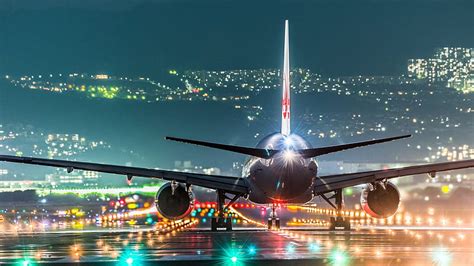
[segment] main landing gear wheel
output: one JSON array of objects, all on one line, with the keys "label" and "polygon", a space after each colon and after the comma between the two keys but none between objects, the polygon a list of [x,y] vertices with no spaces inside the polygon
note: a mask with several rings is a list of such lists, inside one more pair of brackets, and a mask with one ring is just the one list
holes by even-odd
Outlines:
[{"label": "main landing gear wheel", "polygon": [[330,225],[329,230],[335,230],[339,228],[349,231],[351,229],[351,225],[349,220],[342,217],[330,217]]},{"label": "main landing gear wheel", "polygon": [[230,217],[226,218],[213,217],[212,219],[211,217],[211,231],[217,231],[219,227],[220,228],[224,228],[228,231],[231,231],[232,229],[232,220]]},{"label": "main landing gear wheel", "polygon": [[270,230],[274,229],[279,230],[280,228],[280,219],[277,217],[273,218],[268,218],[268,224],[267,222],[268,230]]},{"label": "main landing gear wheel", "polygon": [[272,207],[271,216],[272,217],[268,218],[268,222],[267,224],[268,230],[279,230],[280,228],[280,219],[277,217],[276,208],[275,204],[272,204]]},{"label": "main landing gear wheel", "polygon": [[241,195],[239,194],[236,195],[232,198],[230,198],[226,197],[225,192],[220,190],[217,190],[217,204],[218,210],[217,208],[218,217],[215,217],[211,218],[211,231],[216,231],[221,228],[228,230],[226,231],[231,231],[232,229],[232,216],[229,214],[226,215],[227,207],[224,206],[226,198],[231,200],[228,204],[228,206],[237,200]]},{"label": "main landing gear wheel", "polygon": [[[334,195],[328,198],[323,194],[320,195],[326,202],[336,209],[336,217],[330,217],[330,223],[329,230],[343,229],[344,230],[350,230],[351,228],[350,220],[347,218],[342,217],[342,211],[344,203],[343,202],[343,198],[342,189],[339,189],[334,191]],[[334,203],[330,201],[332,200],[330,199],[334,199]]]}]

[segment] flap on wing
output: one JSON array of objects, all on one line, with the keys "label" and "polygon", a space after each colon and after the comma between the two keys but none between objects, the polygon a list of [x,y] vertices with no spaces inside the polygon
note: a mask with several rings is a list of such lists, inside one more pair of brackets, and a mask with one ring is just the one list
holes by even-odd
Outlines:
[{"label": "flap on wing", "polygon": [[317,179],[314,186],[314,194],[320,194],[325,193],[339,189],[368,183],[388,179],[404,176],[445,171],[452,170],[474,167],[474,160],[462,160],[464,161],[449,162],[430,164],[412,166],[400,168],[396,168],[363,172],[355,173],[343,174],[326,176],[322,176]]},{"label": "flap on wing", "polygon": [[101,172],[106,173],[119,174],[132,177],[134,176],[139,177],[157,178],[199,186],[212,189],[220,189],[230,193],[247,194],[248,192],[248,186],[246,181],[244,178],[202,174],[194,173],[180,172],[133,167],[83,162],[79,162],[62,160],[46,159],[30,157],[20,157],[16,156],[0,155],[0,161],[4,161],[18,163],[66,168],[69,171],[76,170],[84,170]]}]

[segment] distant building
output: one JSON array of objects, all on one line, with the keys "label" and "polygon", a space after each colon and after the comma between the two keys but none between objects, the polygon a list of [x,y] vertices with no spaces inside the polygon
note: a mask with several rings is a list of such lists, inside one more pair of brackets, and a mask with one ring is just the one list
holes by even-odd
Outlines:
[{"label": "distant building", "polygon": [[97,74],[96,76],[95,74],[95,79],[105,80],[110,78],[109,77],[109,76],[105,74]]},{"label": "distant building", "polygon": [[64,170],[59,170],[55,173],[46,175],[46,181],[53,187],[73,187],[77,186],[88,187],[98,187],[98,180],[100,176],[99,172],[89,171],[75,171],[71,173],[68,173]]},{"label": "distant building", "polygon": [[444,83],[449,87],[465,92],[470,92],[474,91],[474,48],[444,47],[435,50],[433,57],[421,59],[408,59],[408,75],[420,79],[425,79],[430,83],[435,83],[439,82]]}]

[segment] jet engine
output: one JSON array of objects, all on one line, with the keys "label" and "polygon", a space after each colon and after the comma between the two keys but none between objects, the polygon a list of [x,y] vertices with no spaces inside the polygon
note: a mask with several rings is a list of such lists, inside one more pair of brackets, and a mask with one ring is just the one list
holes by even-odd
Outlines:
[{"label": "jet engine", "polygon": [[393,183],[387,182],[385,185],[380,183],[376,183],[375,185],[370,184],[362,191],[361,198],[361,205],[365,212],[371,216],[375,218],[385,218],[391,216],[395,214],[398,208],[400,201],[400,194],[397,188]]},{"label": "jet engine", "polygon": [[190,189],[191,188],[187,189],[185,185],[180,183],[168,182],[161,187],[156,196],[155,204],[159,213],[164,217],[170,219],[180,219],[184,217],[190,213],[192,209],[194,200],[194,196]]}]

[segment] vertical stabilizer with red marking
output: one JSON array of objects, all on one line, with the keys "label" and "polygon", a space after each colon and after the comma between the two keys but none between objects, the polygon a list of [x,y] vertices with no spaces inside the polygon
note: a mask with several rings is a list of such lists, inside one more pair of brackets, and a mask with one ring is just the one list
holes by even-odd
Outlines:
[{"label": "vertical stabilizer with red marking", "polygon": [[283,76],[282,83],[283,94],[282,97],[282,115],[281,134],[286,135],[286,136],[290,135],[290,79],[289,56],[289,32],[288,19],[285,22],[285,29],[284,52],[284,61],[282,78]]}]

